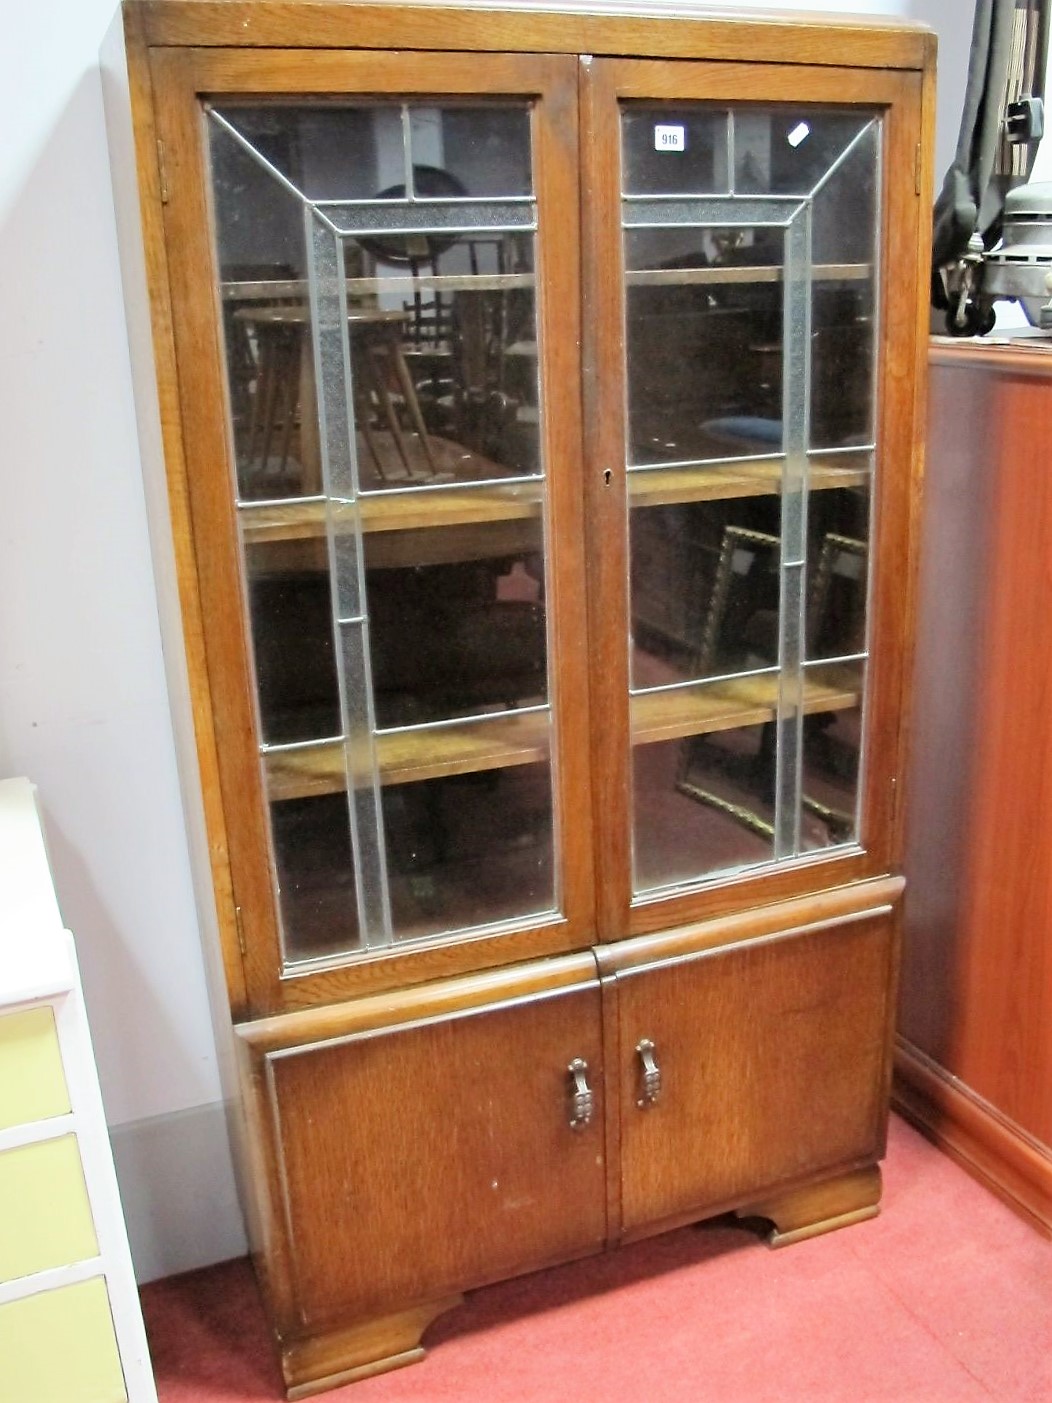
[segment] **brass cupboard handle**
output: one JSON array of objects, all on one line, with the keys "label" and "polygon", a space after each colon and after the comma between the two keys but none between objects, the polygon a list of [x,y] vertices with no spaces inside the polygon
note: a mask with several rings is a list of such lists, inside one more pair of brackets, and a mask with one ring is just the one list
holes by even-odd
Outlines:
[{"label": "brass cupboard handle", "polygon": [[575,1130],[582,1130],[590,1123],[594,1110],[594,1095],[587,1082],[588,1064],[583,1058],[575,1058],[569,1065],[567,1069],[572,1081],[571,1090],[569,1126]]},{"label": "brass cupboard handle", "polygon": [[641,1060],[642,1070],[641,1095],[636,1105],[642,1108],[653,1105],[658,1100],[661,1090],[661,1071],[655,1060],[655,1045],[651,1040],[644,1038],[637,1044],[636,1051]]}]

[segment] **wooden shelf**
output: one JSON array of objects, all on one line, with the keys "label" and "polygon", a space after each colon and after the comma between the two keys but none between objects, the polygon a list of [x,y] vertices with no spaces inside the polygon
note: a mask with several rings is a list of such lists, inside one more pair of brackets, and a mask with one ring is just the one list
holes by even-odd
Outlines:
[{"label": "wooden shelf", "polygon": [[[694,284],[711,285],[775,283],[783,281],[784,268],[779,265],[757,266],[718,266],[695,268],[629,270],[625,276],[627,286],[681,286]],[[823,264],[811,266],[810,273],[812,281],[863,281],[871,276],[872,268],[868,263],[856,264]]]},{"label": "wooden shelf", "polygon": [[[421,490],[411,489],[399,496],[362,495],[359,499],[363,533],[367,536],[367,566],[371,569],[442,564],[520,554],[542,548],[540,525],[542,481],[507,486]],[[266,547],[268,568],[326,568],[324,548],[328,504],[323,500],[291,501],[257,507],[246,504],[239,511],[246,548]],[[284,543],[286,549],[278,554],[274,548]]]},{"label": "wooden shelf", "polygon": [[[363,494],[359,500],[363,531],[367,534],[447,528],[500,522],[533,520],[539,517],[541,482],[511,488],[498,487],[410,492],[403,496],[376,496]],[[257,507],[246,505],[240,510],[245,543],[257,544],[275,540],[307,539],[324,535],[327,503],[323,500],[292,501]]]},{"label": "wooden shelf", "polygon": [[[451,727],[446,726],[380,734],[377,745],[381,782],[386,785],[421,781],[532,763],[548,758],[550,720],[547,711],[522,714],[497,715]],[[268,796],[271,801],[310,797],[342,791],[345,787],[343,743],[336,742],[297,750],[273,752],[265,756]]]},{"label": "wooden shelf", "polygon": [[[527,272],[499,274],[433,274],[356,277],[345,279],[348,296],[353,300],[356,296],[384,294],[407,296],[426,291],[444,293],[518,289],[535,287],[535,274]],[[229,281],[222,284],[221,294],[224,301],[245,303],[297,299],[305,303],[309,300],[309,282],[305,279],[282,279],[277,280]]]},{"label": "wooden shelf", "polygon": [[[379,734],[377,746],[381,783],[387,785],[415,782],[533,763],[547,759],[549,743],[549,715],[540,712],[491,716],[462,724]],[[634,746],[770,722],[776,714],[778,678],[772,674],[683,690],[639,694],[632,699],[631,714]],[[342,742],[268,753],[265,757],[268,798],[272,801],[298,799],[340,792],[346,787]],[[859,671],[844,666],[824,669],[821,680],[807,681],[804,687],[804,714],[852,709],[861,699]]]},{"label": "wooden shelf", "polygon": [[[645,744],[763,724],[776,719],[779,678],[774,674],[735,680],[695,688],[638,694],[632,698],[631,721],[634,744]],[[803,711],[805,715],[850,709],[858,705],[861,694],[859,671],[849,666],[822,668],[822,678],[805,681],[803,691]]]},{"label": "wooden shelf", "polygon": [[425,291],[442,293],[517,290],[535,288],[535,274],[527,272],[514,273],[444,274],[428,274],[376,277],[353,277],[346,280],[347,294],[397,294],[408,296]]},{"label": "wooden shelf", "polygon": [[[385,534],[391,538],[383,545],[373,540],[369,545],[369,567],[424,564],[516,553],[538,547],[542,482],[524,484],[421,491],[411,489],[398,496],[361,495],[360,504],[363,531],[370,536]],[[774,457],[713,465],[638,469],[628,472],[629,495],[632,506],[653,506],[774,495],[780,490],[782,459]],[[326,502],[291,500],[259,507],[245,502],[239,511],[245,545],[255,547],[284,542],[322,542],[326,532]],[[831,460],[813,454],[810,461],[810,489],[817,490],[862,486],[869,480],[870,454],[862,452],[838,454]],[[395,533],[407,533],[412,539],[395,541]]]},{"label": "wooden shelf", "polygon": [[[779,457],[718,464],[681,467],[651,467],[634,469],[629,472],[629,497],[632,506],[653,506],[774,495],[780,491],[783,462]],[[860,451],[856,453],[838,453],[832,459],[809,454],[809,489],[816,490],[863,486],[870,478],[871,453]]]}]

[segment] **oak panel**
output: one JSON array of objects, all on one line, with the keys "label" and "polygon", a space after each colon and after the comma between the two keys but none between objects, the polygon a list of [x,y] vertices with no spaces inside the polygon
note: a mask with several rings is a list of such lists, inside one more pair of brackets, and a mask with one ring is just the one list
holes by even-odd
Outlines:
[{"label": "oak panel", "polygon": [[[929,426],[930,487],[925,540],[907,867],[913,887],[907,917],[899,1027],[911,1046],[1015,1134],[1052,1147],[1052,789],[1052,625],[1040,604],[1052,588],[1052,492],[1045,446],[1052,424],[1052,354],[1023,349],[1006,361],[997,347],[970,346],[952,353],[936,348]],[[930,1101],[914,1060],[903,1065],[906,1078]],[[948,1129],[960,1131],[957,1097],[949,1102]]]},{"label": "oak panel", "polygon": [[[923,157],[931,136],[931,107],[921,76],[754,64],[665,64],[624,59],[594,59],[583,68],[582,122],[583,179],[590,198],[584,205],[586,341],[585,402],[594,714],[593,750],[599,864],[599,927],[602,940],[698,921],[765,900],[779,900],[894,870],[901,852],[900,790],[905,762],[904,693],[911,672],[913,590],[919,506],[918,380],[923,381],[924,343],[920,321],[922,262],[929,257],[930,223],[925,197],[929,169]],[[620,98],[652,98],[856,102],[881,111],[884,129],[882,255],[877,431],[878,456],[873,499],[873,564],[860,846],[854,853],[789,865],[758,878],[736,876],[703,882],[664,898],[642,896],[631,902],[627,805],[630,796],[628,690],[627,507],[638,502],[625,470],[626,423],[618,114]],[[907,168],[916,172],[912,184],[901,177]],[[652,470],[657,480],[669,470]]]},{"label": "oak panel", "polygon": [[[391,987],[588,944],[593,932],[592,830],[571,818],[591,805],[586,743],[589,727],[580,477],[582,469],[578,349],[580,341],[576,65],[562,55],[502,55],[481,66],[473,56],[173,49],[151,51],[158,135],[163,144],[167,201],[164,207],[189,509],[195,553],[193,583],[202,624],[208,710],[214,731],[227,846],[213,856],[221,898],[230,891],[235,939],[243,952],[247,995],[244,1007],[253,1013],[322,1002],[378,986]],[[251,91],[256,97],[353,91],[442,94],[533,94],[534,182],[539,214],[537,281],[545,460],[547,465],[550,578],[546,603],[554,668],[554,703],[562,915],[530,927],[414,951],[400,949],[388,958],[374,952],[343,969],[301,970],[284,979],[266,820],[266,796],[261,772],[235,508],[230,493],[228,420],[221,343],[222,308],[212,246],[200,103],[202,94]],[[464,539],[451,527],[446,548],[461,551]],[[513,519],[504,524],[508,531],[534,528]],[[383,506],[372,510],[379,530],[383,533]]]},{"label": "oak panel", "polygon": [[129,11],[142,10],[143,24],[152,44],[199,44],[253,46],[326,46],[496,50],[516,49],[599,54],[648,53],[663,57],[738,58],[744,51],[759,61],[825,64],[852,64],[880,68],[919,68],[934,60],[935,37],[921,27],[887,19],[862,22],[852,17],[786,12],[744,18],[713,17],[711,10],[684,4],[671,19],[665,6],[640,0],[627,11],[598,14],[569,5],[542,11],[521,1],[499,7],[476,3],[454,10],[424,5],[391,7],[334,0],[310,4],[310,30],[304,27],[304,4],[289,0],[132,0]]},{"label": "oak panel", "polygon": [[[272,1053],[266,1057],[266,1076],[276,1127],[285,1212],[301,1322],[310,1327],[339,1319],[365,1320],[547,1263],[599,1250],[605,1238],[602,1065],[598,983],[585,987],[453,1017]],[[569,1062],[584,1057],[596,1099],[592,1122],[581,1131],[569,1127]]]},{"label": "oak panel", "polygon": [[[646,1226],[756,1198],[769,1189],[877,1159],[882,1152],[888,1037],[888,985],[893,955],[893,924],[890,916],[873,916],[827,929],[729,947],[619,974],[620,1072],[623,1232],[629,1236]],[[635,1048],[643,1038],[652,1039],[661,1073],[661,1092],[656,1104],[640,1107],[641,1063]]]}]

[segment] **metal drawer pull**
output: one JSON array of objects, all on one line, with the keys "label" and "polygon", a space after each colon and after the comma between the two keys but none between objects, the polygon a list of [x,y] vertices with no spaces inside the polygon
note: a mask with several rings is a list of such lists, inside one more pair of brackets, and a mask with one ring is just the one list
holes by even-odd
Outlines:
[{"label": "metal drawer pull", "polygon": [[572,1080],[569,1126],[575,1130],[584,1129],[591,1121],[594,1109],[594,1095],[586,1080],[588,1065],[584,1059],[576,1058],[568,1065],[568,1071]]},{"label": "metal drawer pull", "polygon": [[637,1106],[644,1108],[655,1103],[659,1098],[661,1090],[661,1072],[654,1058],[655,1048],[654,1043],[649,1039],[642,1039],[637,1045],[636,1050],[642,1062],[642,1095],[637,1101]]}]

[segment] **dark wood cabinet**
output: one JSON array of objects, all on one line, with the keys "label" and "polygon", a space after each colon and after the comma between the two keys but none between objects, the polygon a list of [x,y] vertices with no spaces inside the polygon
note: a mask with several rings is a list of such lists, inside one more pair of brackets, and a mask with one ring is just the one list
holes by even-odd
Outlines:
[{"label": "dark wood cabinet", "polygon": [[1043,1232],[1052,1236],[1052,947],[1049,937],[1050,848],[1045,801],[1049,760],[1047,701],[1052,683],[1052,639],[1047,612],[1034,606],[1048,593],[1052,504],[1046,446],[1052,415],[1052,358],[1045,340],[951,342],[940,338],[930,344],[932,378],[918,660],[906,858],[911,893],[905,923],[896,1074],[897,1106],[959,1162]]},{"label": "dark wood cabinet", "polygon": [[774,20],[237,0],[128,0],[125,25],[171,519],[224,970],[241,1073],[246,1210],[292,1396],[409,1362],[429,1321],[468,1288],[730,1208],[774,1222],[777,1242],[828,1230],[876,1212],[886,1109],[898,913],[903,694],[909,670],[934,42],[918,27],[786,17]]}]

